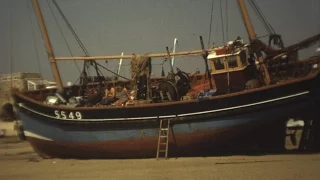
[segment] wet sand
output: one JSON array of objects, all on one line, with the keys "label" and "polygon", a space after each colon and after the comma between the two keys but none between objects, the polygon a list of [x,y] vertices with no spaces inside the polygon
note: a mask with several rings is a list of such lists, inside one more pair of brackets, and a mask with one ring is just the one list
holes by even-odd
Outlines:
[{"label": "wet sand", "polygon": [[167,160],[145,159],[123,160],[82,160],[42,159],[37,156],[26,141],[19,141],[17,137],[13,136],[0,139],[0,179],[6,180],[33,179],[49,180],[54,179],[127,179],[133,180],[138,179],[234,179],[244,180],[253,179],[273,179],[312,179],[316,180],[320,179],[320,154],[312,154],[268,155],[236,156],[212,157],[182,158],[172,158]]}]

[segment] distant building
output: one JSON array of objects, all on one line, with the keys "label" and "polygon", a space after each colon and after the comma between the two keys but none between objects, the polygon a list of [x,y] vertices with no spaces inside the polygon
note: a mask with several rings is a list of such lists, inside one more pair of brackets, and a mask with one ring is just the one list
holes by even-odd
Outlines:
[{"label": "distant building", "polygon": [[56,83],[42,78],[40,73],[31,73],[17,72],[19,73],[5,74],[0,75],[0,106],[1,108],[3,104],[8,102],[12,102],[10,91],[11,88],[16,88],[20,90],[21,91],[30,90],[34,90],[44,88],[51,88],[56,87]]}]

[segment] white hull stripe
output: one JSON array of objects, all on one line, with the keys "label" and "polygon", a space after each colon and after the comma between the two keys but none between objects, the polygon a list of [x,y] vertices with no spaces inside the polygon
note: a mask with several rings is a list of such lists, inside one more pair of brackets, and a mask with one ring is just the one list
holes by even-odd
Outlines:
[{"label": "white hull stripe", "polygon": [[33,133],[29,131],[24,130],[26,131],[24,131],[25,136],[34,138],[48,141],[54,141],[52,139],[44,137],[40,135]]},{"label": "white hull stripe", "polygon": [[175,115],[168,115],[164,116],[159,116],[159,118],[174,118],[178,116]]},{"label": "white hull stripe", "polygon": [[237,109],[259,105],[268,103],[278,101],[295,97],[304,95],[310,93],[309,91],[305,91],[300,93],[299,93],[282,97],[254,103],[252,103],[244,105],[236,106],[225,108],[211,110],[207,111],[203,111],[191,113],[180,114],[176,115],[156,116],[144,117],[124,118],[116,118],[96,119],[80,119],[82,120],[68,119],[58,118],[54,116],[47,115],[29,108],[23,105],[23,103],[19,103],[18,105],[23,108],[42,116],[55,119],[71,121],[96,121],[115,120],[145,120],[150,119],[167,118],[171,118],[188,116],[204,114],[218,112]]},{"label": "white hull stripe", "polygon": [[182,114],[178,115],[180,117],[185,116],[196,115],[210,113],[223,111],[237,109],[241,108],[254,106],[257,105],[265,104],[271,102],[273,102],[281,100],[288,99],[294,97],[295,97],[310,93],[308,92],[310,91],[307,91],[303,92],[291,95],[278,98],[268,100],[255,103],[248,104],[244,105],[237,106],[226,108],[218,109],[214,110],[206,111],[191,113]]}]

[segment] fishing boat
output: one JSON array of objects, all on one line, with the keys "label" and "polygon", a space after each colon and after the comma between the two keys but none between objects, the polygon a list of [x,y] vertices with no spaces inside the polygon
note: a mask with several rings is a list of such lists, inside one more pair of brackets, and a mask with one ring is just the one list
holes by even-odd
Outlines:
[{"label": "fishing boat", "polygon": [[[220,47],[205,49],[200,36],[201,49],[191,51],[170,53],[167,47],[167,52],[154,54],[116,56],[55,57],[49,39],[39,5],[37,0],[33,0],[34,9],[39,23],[53,73],[58,89],[45,89],[21,92],[13,89],[12,94],[22,123],[25,136],[35,151],[44,158],[139,158],[206,155],[216,152],[225,152],[243,148],[249,142],[260,142],[259,147],[276,151],[284,148],[285,126],[287,119],[296,117],[313,118],[319,106],[320,79],[319,70],[320,56],[313,56],[303,60],[298,59],[298,51],[316,43],[320,38],[320,33],[293,45],[275,49],[265,44],[257,38],[250,20],[244,0],[237,1],[249,38],[248,45],[240,37]],[[132,77],[130,81],[110,80],[105,83],[84,78],[81,84],[70,87],[64,87],[57,66],[57,61],[70,60],[80,60],[88,63],[107,59],[131,59]],[[177,68],[175,73],[173,67],[167,77],[156,78],[150,78],[152,58],[180,56],[197,56],[203,56],[206,69],[204,73],[189,74]],[[95,97],[104,93],[104,89],[100,93],[99,88],[108,84],[116,85],[121,84],[130,85],[132,90],[126,102],[105,104]],[[267,136],[262,135],[271,131]]]}]

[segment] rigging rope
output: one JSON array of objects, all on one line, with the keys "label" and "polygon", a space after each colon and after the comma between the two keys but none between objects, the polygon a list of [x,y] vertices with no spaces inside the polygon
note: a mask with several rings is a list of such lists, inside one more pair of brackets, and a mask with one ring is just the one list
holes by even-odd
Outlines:
[{"label": "rigging rope", "polygon": [[[61,9],[55,0],[52,0],[53,3],[57,9],[61,16],[65,22],[67,26],[71,32],[81,48],[85,54],[86,56],[90,56],[89,53],[74,30],[69,22],[63,13]],[[98,72],[96,63],[95,61],[91,61],[90,63],[94,65],[97,75],[98,76],[99,76],[99,72]],[[88,63],[86,60],[84,63],[84,64]]]},{"label": "rigging rope", "polygon": [[71,32],[74,36],[76,40],[82,49],[86,56],[89,56],[89,52],[88,52],[79,38],[75,32],[67,19],[60,8],[55,0],[52,0],[53,3],[57,9],[63,19]]},{"label": "rigging rope", "polygon": [[[320,16],[320,0],[313,0],[314,2],[312,4],[314,17],[313,15],[314,18],[312,18],[312,21],[316,22],[314,23],[319,27],[317,27],[320,32],[320,21],[318,17]],[[319,46],[320,48],[320,43]]]},{"label": "rigging rope", "polygon": [[35,50],[36,54],[36,56],[38,67],[39,73],[42,74],[41,69],[40,63],[39,52],[38,52],[36,40],[34,31],[33,26],[31,15],[30,7],[28,2],[30,1],[27,1],[27,5],[29,18],[30,26],[31,28],[34,45]]},{"label": "rigging rope", "polygon": [[[318,24],[318,31],[320,31],[320,21],[318,17],[320,16],[320,0],[314,0],[314,4],[313,7],[315,7],[314,14],[315,14],[314,18],[315,16],[315,21],[316,21],[318,22],[314,22]],[[319,53],[320,51],[320,41],[318,47],[316,51]],[[319,8],[316,8],[317,7]]]},{"label": "rigging rope", "polygon": [[265,27],[269,34],[275,34],[275,32],[273,28],[270,23],[269,23],[259,7],[255,1],[256,0],[249,0],[249,2],[256,13],[259,17]]},{"label": "rigging rope", "polygon": [[229,31],[228,33],[229,29],[229,25],[228,18],[229,20],[228,15],[229,15],[228,10],[228,0],[225,0],[226,4],[226,38],[228,42],[229,38],[228,35]]},{"label": "rigging rope", "polygon": [[[39,29],[41,29],[40,26],[39,22],[37,21],[36,21]],[[35,11],[35,10],[33,6],[32,7],[34,13]]]},{"label": "rigging rope", "polygon": [[13,66],[13,53],[12,49],[13,35],[12,35],[13,33],[12,28],[13,30],[12,25],[12,5],[11,3],[10,20],[10,27],[9,25],[10,31],[10,74],[11,80],[10,85],[10,89],[12,89],[13,85],[12,79],[13,77],[12,78]]},{"label": "rigging rope", "polygon": [[226,44],[225,39],[224,24],[223,17],[222,4],[222,0],[220,0],[220,12],[222,27],[221,25],[222,29],[223,41],[224,46]]},{"label": "rigging rope", "polygon": [[250,3],[252,7],[256,13],[259,17],[262,23],[265,27],[269,34],[269,46],[271,46],[271,42],[273,41],[273,44],[279,47],[280,48],[284,48],[284,45],[282,40],[281,35],[277,34],[276,33],[272,26],[268,21],[257,4],[255,0],[249,0]]},{"label": "rigging rope", "polygon": [[[220,0],[220,12],[222,27],[223,43],[225,45],[226,45],[225,36],[224,25],[223,16],[222,5],[222,1]],[[227,68],[227,76],[228,90],[228,94],[230,90],[230,77],[229,68]],[[227,56],[225,59],[227,63],[229,63],[228,58]],[[228,65],[227,67],[229,67]]]},{"label": "rigging rope", "polygon": [[[67,25],[67,26],[72,33],[78,43],[82,49],[86,56],[90,56],[89,53],[74,30],[73,29],[69,22],[63,13],[61,9],[57,3],[56,0],[52,0],[55,6],[63,19]],[[84,68],[82,69],[85,69],[85,64],[89,63],[94,66],[98,77],[99,75],[100,77],[99,71],[101,72],[99,69],[98,71],[98,66],[96,61],[85,61],[84,64]],[[117,76],[121,77],[121,76],[107,68],[99,64],[101,66],[105,69],[114,74]]]},{"label": "rigging rope", "polygon": [[210,21],[209,34],[208,45],[208,49],[210,47],[211,37],[212,22],[213,14],[213,10],[214,0],[212,0],[211,13]]},{"label": "rigging rope", "polygon": [[112,71],[107,68],[106,68],[98,63],[97,64],[97,65],[108,71],[113,74],[127,80],[131,80],[127,78],[117,74],[118,73],[116,73]]},{"label": "rigging rope", "polygon": [[[60,33],[62,36],[71,55],[72,57],[73,55],[73,54],[67,41],[62,31],[60,24],[59,24],[57,19],[54,13],[53,12],[52,8],[49,2],[47,1],[49,0],[46,0],[50,10],[54,18],[56,23],[58,26]],[[80,74],[81,74],[81,72],[75,60],[73,61],[76,66],[76,67]]]}]

